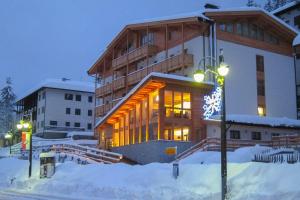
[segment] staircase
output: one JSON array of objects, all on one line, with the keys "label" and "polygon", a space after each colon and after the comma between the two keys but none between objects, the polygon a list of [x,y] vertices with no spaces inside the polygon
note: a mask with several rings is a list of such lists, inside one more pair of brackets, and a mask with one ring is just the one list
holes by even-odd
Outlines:
[{"label": "staircase", "polygon": [[[87,162],[92,163],[102,163],[109,164],[121,162],[121,161],[123,157],[121,154],[111,152],[103,150],[75,144],[66,144],[66,143],[62,141],[61,143],[57,142],[56,144],[46,144],[41,145],[35,144],[33,142],[33,154],[35,154],[38,156],[40,152],[47,151],[52,151],[58,154],[62,154],[70,156],[78,157],[86,160]],[[21,150],[21,143],[20,143],[13,145],[11,148],[12,155],[23,157],[27,156],[29,152],[28,150]]]}]

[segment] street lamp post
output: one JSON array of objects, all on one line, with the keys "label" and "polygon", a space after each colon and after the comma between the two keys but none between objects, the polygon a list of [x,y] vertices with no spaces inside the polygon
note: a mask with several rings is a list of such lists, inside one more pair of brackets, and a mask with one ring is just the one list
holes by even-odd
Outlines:
[{"label": "street lamp post", "polygon": [[29,149],[29,178],[31,177],[32,169],[32,126],[30,122],[19,121],[21,122],[18,124],[17,125],[17,129],[23,131],[28,132],[29,134],[29,146],[30,144]]},{"label": "street lamp post", "polygon": [[[210,73],[214,74],[219,85],[221,86],[222,90],[222,101],[221,122],[221,190],[222,200],[226,200],[227,186],[227,152],[226,131],[226,117],[225,96],[225,78],[229,71],[229,66],[224,62],[223,51],[223,50],[220,51],[219,62],[219,66],[207,66],[209,67],[204,66],[204,70],[198,69],[194,74],[194,78],[196,82],[203,82],[205,78],[206,73],[210,72]],[[201,59],[205,61],[206,58]],[[201,60],[200,63],[201,65]]]}]

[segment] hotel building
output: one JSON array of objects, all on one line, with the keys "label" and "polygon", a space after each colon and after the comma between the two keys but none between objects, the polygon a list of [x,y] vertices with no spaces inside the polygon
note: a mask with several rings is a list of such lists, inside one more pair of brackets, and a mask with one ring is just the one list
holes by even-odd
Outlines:
[{"label": "hotel building", "polygon": [[[164,156],[164,149],[169,146],[177,146],[179,153],[208,137],[220,137],[219,122],[214,119],[207,119],[203,117],[204,96],[209,95],[215,90],[216,86],[213,76],[208,76],[204,83],[195,83],[192,78],[195,71],[209,65],[214,66],[218,65],[219,51],[223,49],[225,61],[230,67],[230,71],[226,79],[226,103],[228,123],[232,124],[227,133],[229,139],[244,140],[249,140],[255,143],[272,139],[272,135],[298,134],[300,125],[297,120],[295,70],[292,42],[296,35],[296,31],[277,18],[258,8],[248,8],[244,9],[226,10],[214,9],[145,21],[125,26],[109,45],[106,50],[92,67],[88,70],[88,74],[93,75],[100,81],[96,91],[97,105],[95,109],[97,120],[95,128],[95,133],[99,140],[100,147],[121,153],[128,158],[144,164],[155,161],[164,162],[172,159]],[[263,123],[257,121],[257,116]],[[285,119],[283,124],[278,123]]]}]

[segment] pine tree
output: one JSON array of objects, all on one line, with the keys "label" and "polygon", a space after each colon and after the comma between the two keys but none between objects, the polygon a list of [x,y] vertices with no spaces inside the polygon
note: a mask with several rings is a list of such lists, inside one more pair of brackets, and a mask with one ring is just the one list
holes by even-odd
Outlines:
[{"label": "pine tree", "polygon": [[6,86],[5,86],[1,89],[0,96],[0,132],[6,132],[13,127],[14,121],[14,107],[16,96],[13,91],[12,85],[11,78],[7,78],[6,82]]},{"label": "pine tree", "polygon": [[269,12],[273,10],[273,5],[271,1],[272,0],[268,0],[264,7],[264,9],[268,11]]},{"label": "pine tree", "polygon": [[245,4],[249,7],[254,7],[255,2],[253,1],[255,0],[248,0],[247,4]]},{"label": "pine tree", "polygon": [[259,3],[258,5],[254,0],[248,0],[247,4],[245,4],[249,7],[260,7]]}]

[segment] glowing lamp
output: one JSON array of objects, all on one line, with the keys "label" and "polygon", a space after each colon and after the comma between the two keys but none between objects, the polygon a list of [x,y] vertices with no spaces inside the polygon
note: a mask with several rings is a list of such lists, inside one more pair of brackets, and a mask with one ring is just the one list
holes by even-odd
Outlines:
[{"label": "glowing lamp", "polygon": [[205,77],[204,71],[202,70],[197,70],[194,74],[194,80],[197,82],[203,82],[203,81]]},{"label": "glowing lamp", "polygon": [[12,137],[12,135],[8,133],[6,134],[5,135],[5,139],[11,139]]},{"label": "glowing lamp", "polygon": [[23,126],[25,129],[28,129],[30,125],[29,123],[24,123]]},{"label": "glowing lamp", "polygon": [[22,124],[18,124],[16,125],[18,130],[21,130],[23,126]]},{"label": "glowing lamp", "polygon": [[259,116],[264,116],[264,108],[262,107],[258,107],[258,112]]},{"label": "glowing lamp", "polygon": [[229,71],[229,67],[226,63],[222,62],[221,61],[219,68],[217,70],[219,75],[225,77],[228,73]]}]

